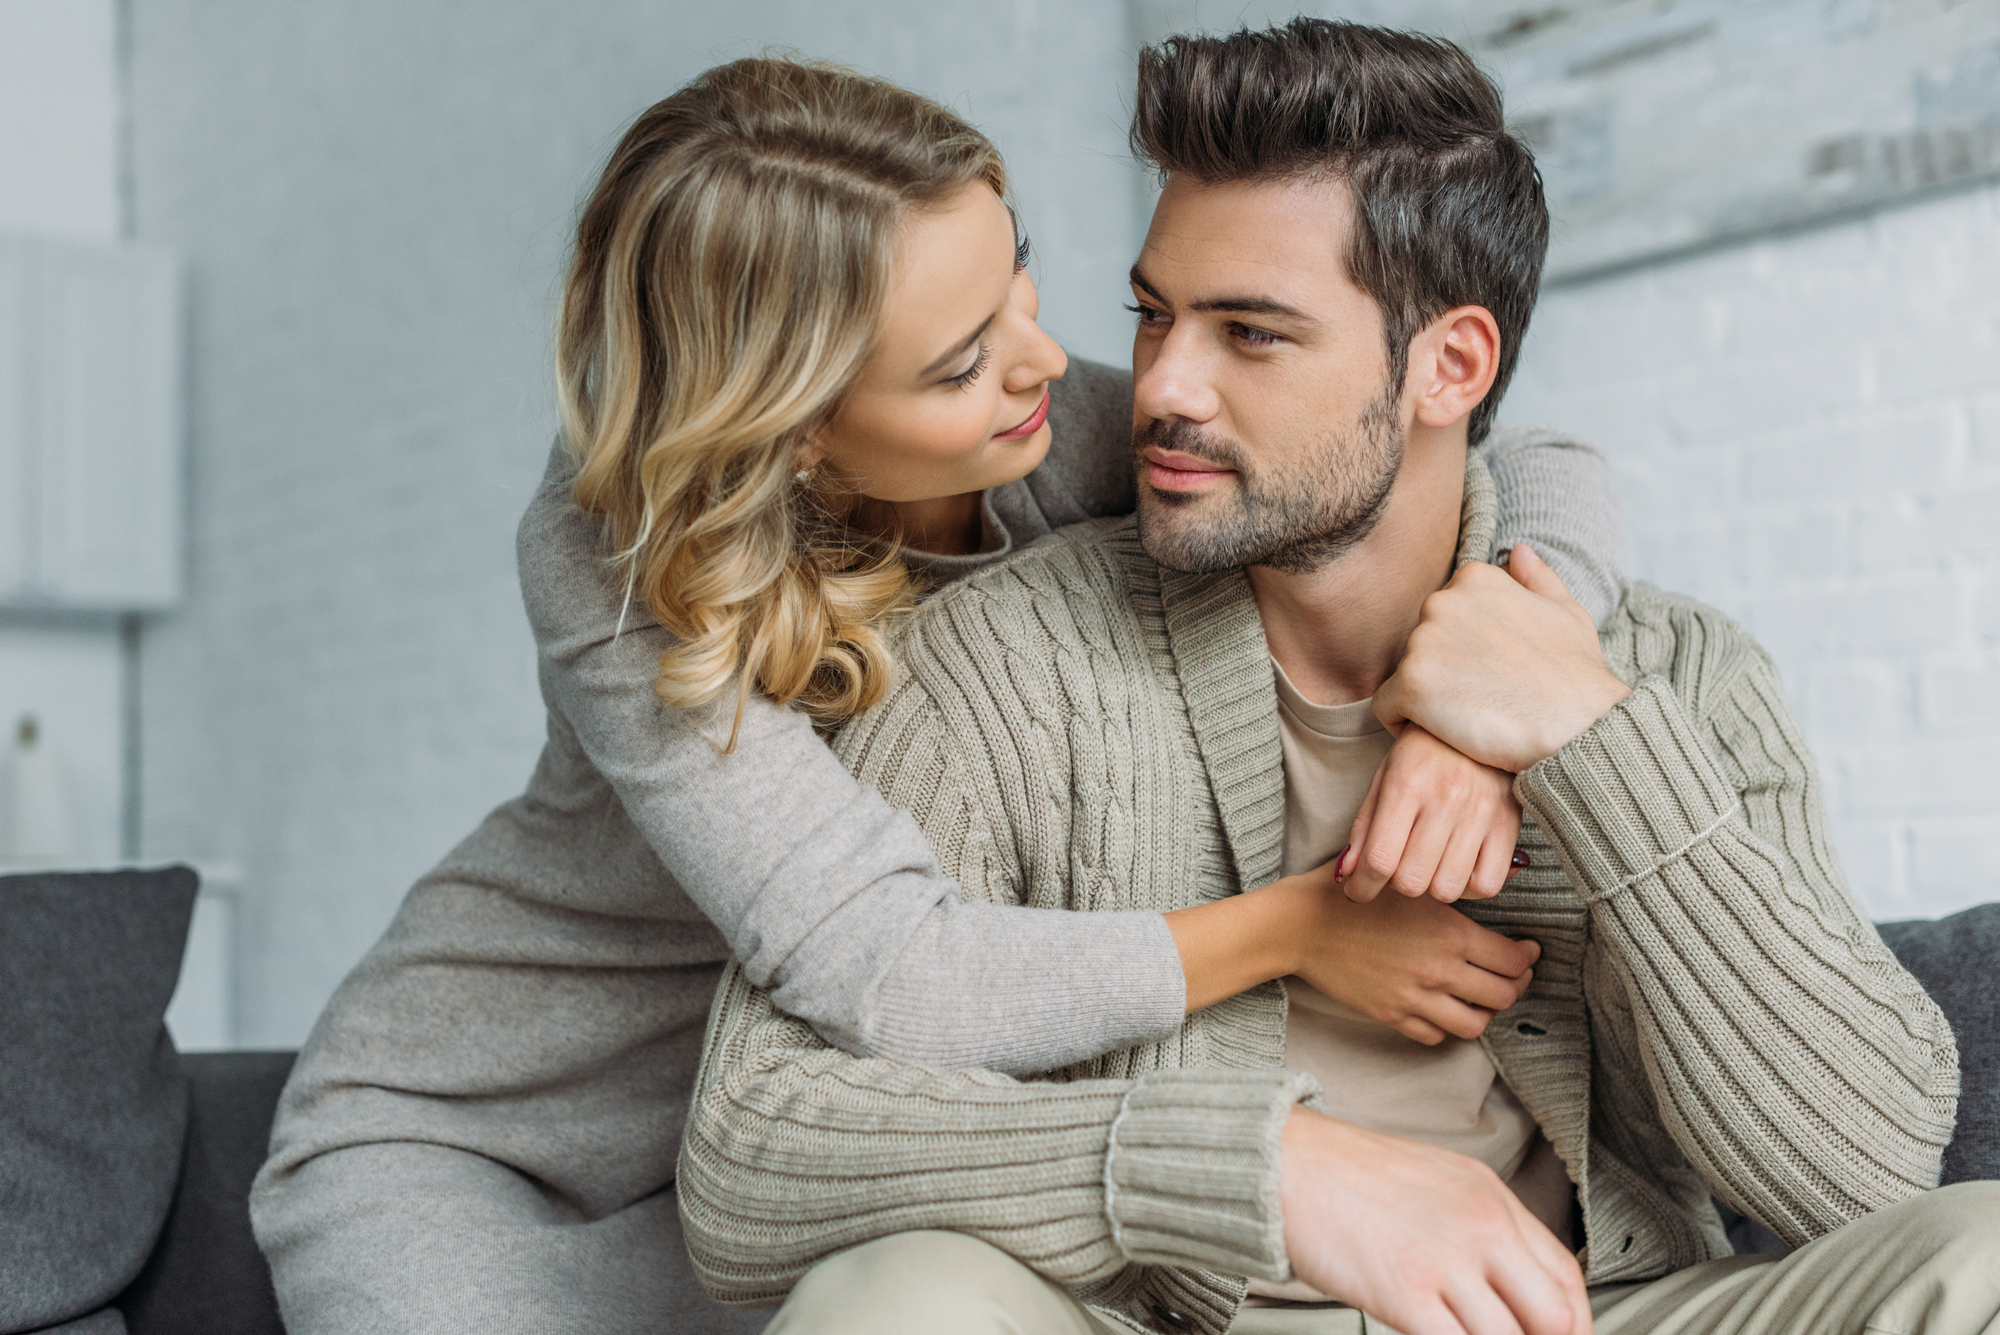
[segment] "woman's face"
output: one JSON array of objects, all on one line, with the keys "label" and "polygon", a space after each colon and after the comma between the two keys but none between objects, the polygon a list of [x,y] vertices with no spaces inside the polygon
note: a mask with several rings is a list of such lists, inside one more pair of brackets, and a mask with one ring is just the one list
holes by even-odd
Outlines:
[{"label": "woman's face", "polygon": [[1049,447],[1048,388],[1066,370],[1066,354],[1037,326],[1038,296],[1018,251],[1012,215],[993,189],[981,182],[968,187],[943,209],[912,214],[905,222],[894,257],[881,341],[831,422],[817,434],[802,460],[833,487],[884,502],[915,502],[975,492],[1021,478],[1041,462]]}]

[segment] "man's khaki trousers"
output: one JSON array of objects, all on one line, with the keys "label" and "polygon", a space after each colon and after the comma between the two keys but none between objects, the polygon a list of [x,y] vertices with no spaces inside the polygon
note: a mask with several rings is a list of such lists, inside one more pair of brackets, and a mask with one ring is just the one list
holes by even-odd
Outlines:
[{"label": "man's khaki trousers", "polygon": [[[1599,1335],[2000,1335],[2000,1183],[1978,1181],[1934,1191],[1865,1217],[1786,1256],[1742,1256],[1703,1264],[1648,1283],[1600,1286],[1590,1294]],[[1059,1287],[988,1244],[952,1232],[915,1232],[883,1238],[828,1258],[803,1276],[765,1335],[1126,1335],[1126,1329],[1090,1312]],[[1229,1329],[1233,1335],[1396,1335],[1387,1327],[1347,1307],[1295,1305],[1244,1309]]]}]

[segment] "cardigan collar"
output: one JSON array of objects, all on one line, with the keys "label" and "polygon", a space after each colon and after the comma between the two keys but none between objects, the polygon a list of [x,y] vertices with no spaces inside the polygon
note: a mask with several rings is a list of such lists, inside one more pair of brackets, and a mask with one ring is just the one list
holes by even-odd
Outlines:
[{"label": "cardigan collar", "polygon": [[[1189,574],[1161,568],[1161,591],[1168,638],[1188,713],[1219,812],[1241,891],[1274,881],[1282,864],[1284,785],[1273,671],[1263,629],[1246,574],[1241,569],[1207,574]],[[1490,474],[1478,453],[1468,451],[1460,536],[1455,568],[1490,557],[1498,518],[1497,496]]]}]

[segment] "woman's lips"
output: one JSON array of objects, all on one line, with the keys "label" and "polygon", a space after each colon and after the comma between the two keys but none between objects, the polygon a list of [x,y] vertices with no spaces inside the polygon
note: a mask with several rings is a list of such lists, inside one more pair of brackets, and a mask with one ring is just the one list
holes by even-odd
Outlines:
[{"label": "woman's lips", "polygon": [[1037,407],[1026,420],[1014,428],[996,434],[994,438],[999,440],[1018,439],[1030,436],[1040,429],[1047,417],[1050,405],[1050,392],[1046,389]]},{"label": "woman's lips", "polygon": [[1233,474],[1234,470],[1182,452],[1150,447],[1143,451],[1147,466],[1147,481],[1157,489],[1170,491],[1193,491],[1214,483],[1223,476]]}]

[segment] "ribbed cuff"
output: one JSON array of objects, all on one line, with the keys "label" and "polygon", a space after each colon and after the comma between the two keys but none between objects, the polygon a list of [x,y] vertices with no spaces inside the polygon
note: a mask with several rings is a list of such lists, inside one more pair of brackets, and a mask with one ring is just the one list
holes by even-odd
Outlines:
[{"label": "ribbed cuff", "polygon": [[1683,855],[1716,832],[1740,807],[1740,797],[1721,770],[1666,680],[1657,677],[1643,680],[1626,700],[1557,752],[1521,774],[1514,785],[1517,799],[1549,835],[1586,903],[1612,896]]},{"label": "ribbed cuff", "polygon": [[1312,1076],[1289,1070],[1232,1071],[1211,1069],[1160,1070],[1140,1078],[1125,1097],[1112,1126],[1105,1162],[1105,1207],[1115,1245],[1132,1261],[1195,1268],[1282,1281],[1291,1275],[1284,1239],[1279,1176],[1282,1130],[1293,1106],[1320,1090]]}]

